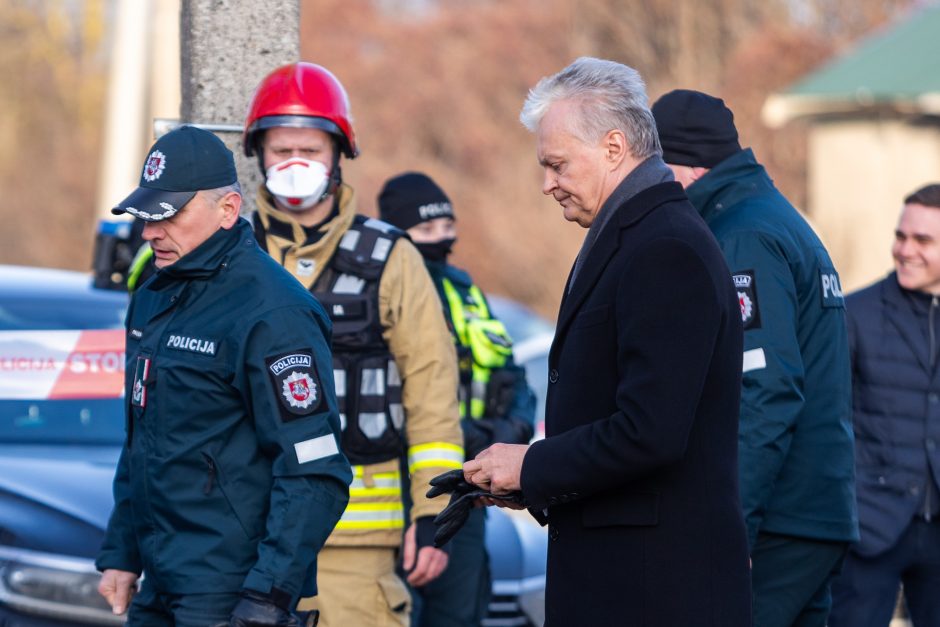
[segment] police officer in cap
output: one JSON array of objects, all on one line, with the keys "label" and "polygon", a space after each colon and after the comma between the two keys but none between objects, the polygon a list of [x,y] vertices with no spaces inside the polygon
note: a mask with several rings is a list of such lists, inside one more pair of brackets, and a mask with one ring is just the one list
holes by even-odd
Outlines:
[{"label": "police officer in cap", "polygon": [[293,611],[299,598],[316,594],[316,556],[347,504],[350,467],[339,447],[340,427],[332,373],[329,319],[318,301],[257,246],[250,224],[239,217],[241,198],[232,154],[212,133],[185,125],[156,141],[144,165],[139,188],[112,210],[144,220],[143,238],[150,243],[158,272],[136,291],[126,318],[126,383],[127,434],[114,481],[115,504],[96,566],[103,572],[99,589],[117,615],[127,611],[130,626],[299,626]]},{"label": "police officer in cap", "polygon": [[[502,322],[495,318],[483,293],[466,272],[450,264],[448,260],[457,237],[456,217],[450,199],[432,179],[423,173],[410,172],[388,179],[377,198],[380,218],[406,231],[421,254],[437,289],[457,351],[460,376],[458,403],[467,457],[471,458],[494,443],[527,444],[533,435],[535,397],[526,382],[524,369],[514,363],[511,339]],[[485,615],[490,593],[489,565],[484,545],[484,508],[475,508],[451,542],[449,566],[443,575],[425,587],[417,589],[416,619],[412,624],[424,627],[477,627]]]}]

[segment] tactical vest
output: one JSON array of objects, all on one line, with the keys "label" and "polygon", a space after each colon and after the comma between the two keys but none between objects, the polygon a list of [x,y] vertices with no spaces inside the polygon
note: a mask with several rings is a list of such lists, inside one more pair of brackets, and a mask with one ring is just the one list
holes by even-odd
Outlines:
[{"label": "tactical vest", "polygon": [[[402,381],[394,359],[383,337],[379,308],[379,284],[392,247],[404,233],[388,224],[358,214],[311,290],[327,311],[333,323],[332,349],[335,387],[342,430],[342,449],[352,465],[368,465],[399,458],[404,454],[404,408],[402,402]],[[266,250],[266,234],[257,213],[252,216],[256,238]]]}]

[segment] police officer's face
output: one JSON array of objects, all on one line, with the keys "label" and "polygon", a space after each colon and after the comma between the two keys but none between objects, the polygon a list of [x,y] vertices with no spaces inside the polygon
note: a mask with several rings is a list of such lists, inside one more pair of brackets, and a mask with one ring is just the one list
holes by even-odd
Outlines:
[{"label": "police officer's face", "polygon": [[456,221],[449,217],[439,217],[418,224],[406,230],[414,243],[433,243],[449,239],[455,239],[457,236]]},{"label": "police officer's face", "polygon": [[241,199],[240,195],[232,191],[219,198],[214,192],[200,191],[175,215],[168,219],[155,222],[146,222],[142,234],[143,239],[149,242],[154,254],[154,262],[157,268],[163,268],[172,264],[199,246],[221,228],[230,229],[237,222]]},{"label": "police officer's face", "polygon": [[605,157],[606,149],[603,141],[592,144],[585,142],[570,131],[569,120],[580,113],[576,104],[569,101],[559,101],[552,105],[539,124],[537,134],[537,157],[544,170],[543,193],[552,196],[562,206],[565,219],[586,228],[590,226],[603,203],[612,191],[610,183],[613,175],[609,162]]},{"label": "police officer's face", "polygon": [[322,163],[328,170],[332,167],[334,146],[330,135],[323,130],[312,128],[298,128],[276,127],[266,131],[263,140],[263,155],[265,169],[293,158],[299,158]]},{"label": "police officer's face", "polygon": [[906,289],[940,295],[940,208],[923,206],[918,204],[906,204],[903,209],[895,234],[895,240],[892,251],[899,284]]}]

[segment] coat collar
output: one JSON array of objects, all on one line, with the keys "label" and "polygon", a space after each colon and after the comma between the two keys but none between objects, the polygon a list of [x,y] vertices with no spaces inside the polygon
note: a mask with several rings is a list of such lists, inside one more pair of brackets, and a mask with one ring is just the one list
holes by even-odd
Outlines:
[{"label": "coat collar", "polygon": [[162,289],[173,282],[207,278],[218,272],[229,260],[233,251],[243,239],[254,245],[254,239],[251,225],[243,218],[239,218],[231,229],[219,229],[204,242],[172,264],[157,272],[151,284],[152,289]]},{"label": "coat collar", "polygon": [[686,190],[689,199],[705,220],[709,223],[726,210],[745,199],[774,189],[772,181],[763,166],[757,162],[752,149],[744,149],[721,162],[702,177],[691,185]]},{"label": "coat collar", "polygon": [[[617,252],[620,242],[620,231],[634,227],[657,208],[665,203],[686,198],[681,185],[675,182],[668,182],[654,185],[640,192],[616,209],[616,213],[600,234],[584,262],[576,281],[570,289],[567,283],[560,307],[556,337],[564,333],[582,303],[590,293],[613,256]],[[569,273],[568,284],[572,280]]]}]

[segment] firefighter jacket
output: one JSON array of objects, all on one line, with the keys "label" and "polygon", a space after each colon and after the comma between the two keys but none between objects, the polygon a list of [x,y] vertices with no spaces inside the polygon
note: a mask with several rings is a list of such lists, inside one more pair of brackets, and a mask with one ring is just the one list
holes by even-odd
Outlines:
[{"label": "firefighter jacket", "polygon": [[344,185],[338,190],[335,213],[312,238],[290,215],[275,208],[267,191],[262,187],[257,198],[258,211],[253,217],[256,237],[274,258],[325,303],[334,323],[334,367],[338,398],[343,408],[343,446],[349,448],[354,474],[349,504],[328,543],[336,546],[399,546],[405,521],[401,461],[404,456],[411,478],[412,520],[437,514],[446,504],[425,497],[430,478],[447,470],[460,468],[463,460],[462,438],[457,415],[457,375],[455,350],[440,311],[440,304],[419,253],[399,231],[386,223],[356,215],[352,188]]},{"label": "firefighter jacket", "polygon": [[465,271],[443,262],[425,260],[426,265],[440,297],[457,352],[460,379],[458,409],[464,434],[464,446],[468,460],[493,443],[527,444],[532,437],[535,417],[535,396],[526,381],[524,368],[514,363],[511,337],[502,322],[494,317],[484,294]]},{"label": "firefighter jacket", "polygon": [[125,393],[128,431],[114,481],[115,504],[96,567],[144,573],[158,591],[175,594],[236,592],[243,587],[292,601],[315,593],[316,556],[347,504],[351,470],[339,447],[340,428],[334,391],[329,345],[330,321],[317,301],[257,247],[249,222],[240,219],[230,230],[220,229],[200,246],[157,273],[135,292],[127,316]]},{"label": "firefighter jacket", "polygon": [[858,540],[855,487],[849,351],[844,300],[834,263],[809,225],[777,190],[749,148],[729,157],[687,188],[688,197],[702,215],[722,248],[737,289],[744,330],[743,376],[739,434],[740,491],[751,548],[759,531],[825,541]]}]

